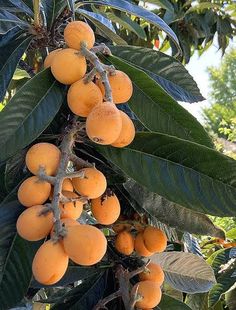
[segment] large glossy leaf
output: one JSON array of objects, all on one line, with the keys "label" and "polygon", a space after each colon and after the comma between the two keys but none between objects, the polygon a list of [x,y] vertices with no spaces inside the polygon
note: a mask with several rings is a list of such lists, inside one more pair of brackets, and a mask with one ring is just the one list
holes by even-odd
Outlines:
[{"label": "large glossy leaf", "polygon": [[178,39],[177,37],[171,28],[158,16],[150,11],[145,9],[140,6],[138,6],[124,0],[98,0],[96,1],[87,1],[79,2],[77,6],[80,6],[88,4],[102,5],[106,6],[110,6],[119,10],[139,17],[153,24],[159,28],[160,29],[167,33],[168,36],[172,39],[176,46],[179,50],[180,51]]},{"label": "large glossy leaf", "polygon": [[130,31],[134,33],[139,37],[145,40],[147,37],[145,32],[143,28],[137,23],[130,18],[130,17],[123,13],[120,17],[116,15],[113,13],[107,12],[106,14],[109,19],[116,23],[117,23],[125,28]]},{"label": "large glossy leaf", "polygon": [[29,16],[33,16],[32,5],[32,0],[0,0],[0,8],[4,10],[10,10],[8,11],[19,13],[19,11],[28,14]]},{"label": "large glossy leaf", "polygon": [[41,2],[43,6],[45,15],[46,17],[47,24],[47,28],[50,29],[52,27],[53,23],[58,16],[60,15],[67,5],[67,1],[63,0],[42,0]]},{"label": "large glossy leaf", "polygon": [[[182,239],[184,243],[185,251],[188,252],[195,254],[201,257],[203,257],[203,254],[202,254],[198,239],[191,234],[187,232],[185,232]],[[223,235],[225,234],[223,233],[225,232],[221,231]]]},{"label": "large glossy leaf", "polygon": [[183,302],[172,297],[166,294],[162,294],[162,296],[160,304],[155,308],[153,309],[168,310],[191,310],[191,308]]},{"label": "large glossy leaf", "polygon": [[140,184],[171,201],[198,212],[222,216],[235,216],[236,212],[236,161],[212,149],[187,141],[178,138],[157,133],[152,133],[137,133],[134,142],[128,147],[121,150],[113,147],[98,147],[100,152],[109,160],[115,164],[120,168],[129,176]]},{"label": "large glossy leaf", "polygon": [[[0,34],[4,34],[5,33],[14,27],[17,26],[24,29],[25,28],[29,26],[25,21],[23,21],[17,17],[17,16],[5,10],[0,9]],[[3,45],[2,42],[2,37],[1,40],[1,45]]]},{"label": "large glossy leaf", "polygon": [[213,270],[205,261],[204,259],[190,253],[178,252],[164,252],[152,256],[151,261],[157,263],[161,265],[165,274],[165,280],[174,288],[181,291],[188,293],[200,293],[209,291],[216,282]]},{"label": "large glossy leaf", "polygon": [[170,96],[166,93],[164,89],[157,84],[150,76],[138,68],[131,65],[119,58],[111,55],[108,59],[115,67],[127,73],[133,82],[134,92],[129,102],[131,108],[145,126],[147,128],[152,131],[160,132],[188,140],[211,147],[213,144],[210,138],[205,130],[197,120],[186,110],[181,106]]},{"label": "large glossy leaf", "polygon": [[[8,86],[14,73],[18,63],[23,54],[27,48],[29,44],[32,39],[32,36],[27,35],[22,32],[16,32],[15,27],[3,35],[2,40],[4,40],[5,44],[1,45],[0,52],[0,74],[1,78],[0,91],[0,101],[2,101]],[[10,42],[6,43],[4,36],[11,37]],[[9,35],[12,32],[14,32],[14,36]]]},{"label": "large glossy leaf", "polygon": [[124,185],[125,188],[136,202],[152,216],[156,218],[160,221],[172,227],[176,228],[181,231],[187,231],[191,233],[203,235],[208,235],[217,237],[224,238],[225,236],[224,232],[219,228],[215,226],[212,222],[205,214],[199,213],[183,207],[168,200],[162,197],[155,193],[149,191],[144,187],[138,184],[134,180],[129,179]]},{"label": "large glossy leaf", "polygon": [[107,37],[115,43],[119,45],[127,44],[125,40],[123,40],[120,36],[116,34],[115,30],[113,27],[111,22],[103,16],[100,14],[99,14],[81,9],[76,10],[76,11],[91,21],[101,32],[101,33]]},{"label": "large glossy leaf", "polygon": [[38,74],[26,83],[16,94],[10,101],[0,114],[0,130],[1,134],[0,141],[0,146],[1,150],[0,155],[0,161],[4,160],[13,155],[18,151],[22,149],[39,136],[47,127],[53,119],[58,111],[63,101],[65,94],[65,88],[54,79],[49,69],[46,69]]},{"label": "large glossy leaf", "polygon": [[0,302],[0,309],[3,310],[8,309],[21,301],[28,289],[31,278],[31,264],[35,251],[38,247],[38,243],[30,243],[20,238],[16,233],[16,221],[19,215],[24,209],[17,200],[16,191],[15,189],[0,203]]},{"label": "large glossy leaf", "polygon": [[85,310],[92,309],[102,297],[105,289],[106,283],[104,273],[98,272],[98,274],[94,276],[87,279],[60,298],[62,299],[56,303],[52,308],[54,310],[58,309],[59,310],[69,309],[72,310]]},{"label": "large glossy leaf", "polygon": [[208,305],[208,293],[199,293],[197,294],[187,294],[186,299],[185,301],[188,306],[193,310],[209,310]]},{"label": "large glossy leaf", "polygon": [[212,307],[216,305],[216,304],[224,293],[228,291],[236,282],[236,247],[234,248],[228,249],[223,252],[219,253],[215,258],[213,262],[212,267],[214,268],[217,281],[217,282],[210,291],[208,297],[208,301],[209,307]]},{"label": "large glossy leaf", "polygon": [[204,97],[202,96],[196,83],[183,65],[174,58],[159,51],[154,50],[149,48],[133,46],[112,46],[111,50],[113,54],[121,58],[131,64],[143,70],[147,73],[176,100],[181,101],[190,102],[190,103],[204,100]]}]

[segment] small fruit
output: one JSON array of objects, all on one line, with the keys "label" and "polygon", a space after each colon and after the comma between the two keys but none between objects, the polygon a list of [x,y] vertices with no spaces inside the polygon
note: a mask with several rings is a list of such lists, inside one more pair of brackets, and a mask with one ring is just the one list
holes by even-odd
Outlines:
[{"label": "small fruit", "polygon": [[63,84],[69,85],[83,78],[86,72],[87,68],[85,57],[79,54],[77,50],[69,48],[65,48],[67,49],[63,49],[57,53],[56,54],[53,59],[51,66],[51,70],[56,80],[57,80]]},{"label": "small fruit", "polygon": [[141,232],[136,236],[134,244],[134,248],[137,254],[139,254],[139,255],[144,257],[148,257],[154,254],[155,253],[153,253],[149,251],[148,250],[144,244],[143,235],[143,233]]},{"label": "small fruit", "polygon": [[35,278],[39,283],[46,285],[51,285],[56,283],[62,278],[66,271],[68,266],[69,258],[65,252],[63,246],[60,242],[55,243],[51,240],[48,240],[40,246],[34,257],[32,265],[32,271]]},{"label": "small fruit", "polygon": [[97,221],[101,224],[106,225],[110,225],[114,223],[118,218],[120,214],[120,204],[118,199],[116,195],[112,194],[113,195],[103,195],[98,198],[92,200],[91,203],[91,210],[93,215]]},{"label": "small fruit", "polygon": [[[62,226],[66,228],[66,230],[69,226],[73,226],[80,225],[80,223],[75,220],[71,218],[64,218],[62,219],[61,220]],[[50,233],[51,238],[52,238],[55,232],[55,228],[54,225]]]},{"label": "small fruit", "polygon": [[146,270],[138,275],[141,281],[145,281],[147,280],[152,281],[157,283],[161,286],[163,284],[164,280],[164,273],[160,265],[154,263],[150,263],[146,266]]},{"label": "small fruit", "polygon": [[46,143],[44,142],[42,143],[38,143],[32,146],[28,151],[26,155],[26,165],[30,172],[34,174],[35,175],[37,175],[40,167],[44,168],[47,175],[55,175],[57,171],[60,161],[61,153],[59,149],[54,145],[50,143]]},{"label": "small fruit", "polygon": [[94,33],[92,29],[89,25],[84,22],[80,21],[73,21],[68,24],[65,28],[64,33],[64,38],[67,45],[71,48],[73,48],[79,50],[81,47],[81,43],[84,42],[87,44],[87,48],[90,49],[92,48],[95,42],[95,38]]},{"label": "small fruit", "polygon": [[121,148],[126,146],[130,144],[133,140],[135,136],[135,129],[134,125],[132,121],[127,114],[122,111],[120,111],[120,113],[122,121],[122,128],[119,136],[111,145],[115,147],[119,147]]},{"label": "small fruit", "polygon": [[162,252],[166,249],[167,243],[167,238],[164,232],[156,227],[149,226],[144,230],[143,235],[144,243],[147,249],[151,252]]},{"label": "small fruit", "polygon": [[80,225],[76,226],[68,226],[68,232],[66,236],[63,240],[64,247],[66,252],[69,256],[71,260],[80,265],[87,266],[93,265],[97,263],[102,259],[106,252],[107,246],[107,241],[103,233],[97,228],[90,225]]},{"label": "small fruit", "polygon": [[87,117],[91,111],[97,104],[101,104],[103,100],[103,97],[101,92],[99,88],[96,84],[91,81],[87,83],[84,83],[83,79],[81,79],[71,85],[68,91],[67,98],[68,105],[71,111],[76,115],[83,117]]},{"label": "small fruit", "polygon": [[53,216],[52,212],[48,212],[44,214],[40,215],[41,213],[45,208],[43,205],[36,205],[26,209],[26,210],[21,213],[17,221],[16,226],[18,234],[23,238],[29,241],[37,241],[46,237],[50,232],[53,226]]},{"label": "small fruit", "polygon": [[84,178],[73,178],[72,181],[74,188],[79,194],[83,196],[87,196],[88,198],[93,199],[97,198],[103,194],[105,192],[107,184],[106,179],[102,172],[101,172],[95,168],[85,168],[81,170],[79,170],[84,172]]},{"label": "small fruit", "polygon": [[134,285],[131,292],[133,293],[137,291],[138,296],[140,296],[141,300],[136,302],[136,304],[135,304],[137,308],[150,308],[155,307],[160,303],[162,294],[160,287],[158,284],[152,281],[140,281]]},{"label": "small fruit", "polygon": [[37,176],[32,176],[23,181],[18,190],[18,199],[22,205],[26,207],[30,207],[34,205],[40,205],[44,203],[49,197],[51,189],[51,185],[47,182],[39,180]]},{"label": "small fruit", "polygon": [[61,48],[54,50],[49,53],[46,57],[44,61],[44,68],[46,68],[50,67],[54,57],[55,56],[57,52],[61,50]]},{"label": "small fruit", "polygon": [[115,241],[115,248],[121,253],[125,255],[130,255],[133,253],[134,249],[134,238],[130,232],[126,231],[123,231],[117,234]]},{"label": "small fruit", "polygon": [[[131,97],[133,92],[133,88],[132,83],[128,75],[121,71],[117,70],[115,70],[115,74],[109,75],[109,82],[111,87],[113,99],[113,102],[116,104],[124,103],[128,101]],[[105,94],[105,89],[101,79],[97,79],[97,84],[101,90],[103,94],[104,96]]]},{"label": "small fruit", "polygon": [[88,116],[86,122],[86,131],[89,138],[94,142],[100,144],[106,145],[111,144],[116,141],[120,134],[122,126],[122,120],[119,111],[114,104],[107,102],[102,103],[94,107]]},{"label": "small fruit", "polygon": [[[61,211],[61,218],[68,218],[75,219],[79,218],[83,210],[83,202],[81,201],[76,201],[72,202],[68,202],[63,204],[61,202],[59,206]],[[65,197],[70,198],[78,198],[79,196],[75,193],[67,191],[63,191],[62,193]]]}]

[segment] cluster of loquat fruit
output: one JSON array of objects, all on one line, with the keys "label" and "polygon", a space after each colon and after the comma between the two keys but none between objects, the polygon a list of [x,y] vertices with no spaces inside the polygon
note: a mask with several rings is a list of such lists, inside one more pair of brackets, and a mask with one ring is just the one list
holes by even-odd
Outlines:
[{"label": "cluster of loquat fruit", "polygon": [[115,147],[124,147],[131,143],[135,136],[135,128],[133,123],[127,114],[117,108],[115,104],[121,104],[127,102],[131,97],[133,92],[133,88],[131,80],[124,72],[117,70],[110,71],[108,78],[113,98],[113,102],[103,101],[105,98],[105,90],[101,76],[97,73],[95,77],[95,82],[84,79],[87,69],[86,59],[81,51],[81,44],[85,43],[87,48],[91,49],[95,42],[95,38],[93,30],[85,23],[81,21],[75,21],[68,24],[64,31],[64,38],[68,48],[53,50],[46,58],[44,62],[44,68],[50,67],[52,73],[56,79],[63,84],[70,85],[67,96],[68,105],[71,111],[77,116],[86,117],[86,133],[91,140],[96,143],[106,145],[111,145]]},{"label": "cluster of loquat fruit", "polygon": [[[63,154],[58,147],[50,143],[41,142],[36,144],[29,148],[25,159],[27,168],[34,175],[23,181],[18,190],[18,198],[21,204],[26,207],[17,220],[17,232],[23,238],[29,241],[47,240],[40,246],[34,257],[32,267],[33,274],[36,280],[45,285],[51,285],[57,283],[64,275],[68,267],[69,259],[82,266],[91,266],[101,261],[107,251],[107,240],[102,230],[92,225],[82,224],[78,221],[82,213],[85,201],[81,198],[85,197],[89,202],[91,213],[99,224],[111,226],[115,234],[115,249],[124,255],[131,255],[134,251],[143,258],[165,250],[167,243],[166,235],[159,229],[148,225],[141,225],[134,233],[131,226],[126,224],[118,224],[121,210],[119,201],[115,193],[107,189],[107,181],[103,173],[94,167],[83,168],[78,171],[83,173],[83,177],[64,178],[61,185],[61,195],[66,198],[66,202],[55,196],[53,185],[39,177],[39,172],[41,168],[48,177],[57,177],[58,170]],[[89,138],[96,143],[119,147],[123,147],[131,143],[135,135],[135,128],[130,118],[123,112],[118,109],[115,104],[123,103],[129,100],[132,94],[132,83],[126,74],[116,70],[108,77],[111,88],[114,102],[103,102],[105,93],[103,83],[97,75],[94,81],[85,82],[83,78],[87,72],[86,58],[80,53],[81,43],[85,42],[88,49],[93,47],[95,40],[93,30],[84,22],[76,21],[68,24],[65,29],[64,36],[68,48],[53,51],[45,59],[44,66],[49,67],[57,80],[66,85],[70,85],[67,97],[69,107],[74,114],[86,118],[86,131]],[[144,309],[155,307],[161,300],[161,286],[164,280],[164,274],[160,266],[150,262],[143,273],[139,275],[140,281],[132,288],[140,297],[135,306]],[[54,210],[48,207],[48,201],[58,198],[61,223],[66,235],[55,238],[55,224]]]}]

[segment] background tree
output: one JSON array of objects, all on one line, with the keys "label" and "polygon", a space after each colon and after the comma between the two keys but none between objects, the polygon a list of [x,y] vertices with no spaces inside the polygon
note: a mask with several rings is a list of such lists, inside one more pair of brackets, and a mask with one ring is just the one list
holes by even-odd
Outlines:
[{"label": "background tree", "polygon": [[218,136],[233,142],[236,142],[236,80],[235,76],[236,64],[236,50],[232,48],[224,57],[222,62],[219,67],[212,67],[208,69],[210,79],[211,87],[211,107],[203,109],[206,123],[208,129]]}]

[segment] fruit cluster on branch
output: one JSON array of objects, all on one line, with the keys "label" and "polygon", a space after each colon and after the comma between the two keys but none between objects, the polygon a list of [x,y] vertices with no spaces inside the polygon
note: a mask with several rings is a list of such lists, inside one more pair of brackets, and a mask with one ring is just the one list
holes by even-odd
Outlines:
[{"label": "fruit cluster on branch", "polygon": [[[41,142],[30,147],[26,155],[26,167],[34,175],[23,181],[18,190],[18,198],[20,203],[27,208],[19,217],[17,221],[17,230],[20,236],[29,241],[35,241],[48,238],[38,250],[33,260],[32,269],[35,279],[45,285],[55,284],[61,279],[67,270],[69,259],[82,266],[91,266],[102,260],[107,251],[107,239],[102,230],[93,225],[81,224],[79,220],[85,203],[89,205],[92,216],[99,224],[112,226],[114,236],[112,243],[120,255],[133,255],[134,250],[138,256],[146,257],[165,250],[167,243],[167,239],[164,233],[159,229],[146,224],[132,226],[119,223],[121,209],[119,200],[115,193],[108,188],[105,175],[92,164],[81,159],[74,154],[73,149],[78,135],[85,124],[77,121],[77,116],[85,118],[86,133],[90,140],[99,144],[122,148],[130,144],[135,137],[135,126],[127,114],[118,109],[118,105],[129,100],[133,92],[132,82],[126,74],[102,63],[96,54],[97,52],[111,53],[104,44],[94,47],[95,39],[92,29],[85,23],[77,21],[67,24],[64,33],[64,38],[68,47],[52,51],[46,58],[44,62],[45,68],[50,68],[53,75],[59,82],[68,85],[67,101],[70,109],[76,116],[71,126],[66,126],[67,130],[59,148],[53,144]],[[118,291],[99,303],[96,307],[103,306],[115,297],[122,297],[126,309],[154,307],[161,301],[161,286],[165,277],[160,266],[149,263],[147,267],[130,272],[119,266],[116,273],[120,287]],[[140,281],[131,290],[130,278],[139,273]],[[87,60],[92,67],[87,73]],[[68,167],[73,168],[68,172]]]}]

